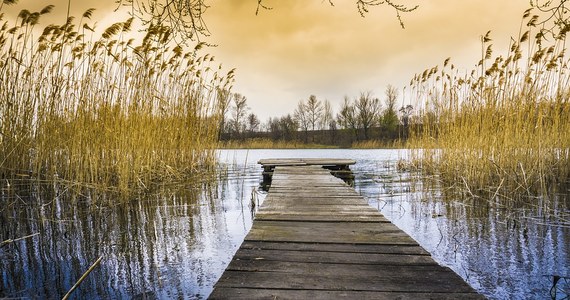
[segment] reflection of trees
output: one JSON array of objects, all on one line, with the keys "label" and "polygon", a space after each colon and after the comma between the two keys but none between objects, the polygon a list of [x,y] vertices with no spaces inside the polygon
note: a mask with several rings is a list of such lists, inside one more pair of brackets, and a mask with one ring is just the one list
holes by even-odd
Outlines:
[{"label": "reflection of trees", "polygon": [[64,191],[58,191],[45,187],[38,187],[39,193],[31,193],[25,189],[16,192],[12,196],[2,193],[0,216],[0,240],[36,233],[40,235],[0,248],[0,276],[4,286],[0,291],[0,298],[7,297],[42,298],[46,299],[61,298],[75,282],[99,256],[104,256],[101,265],[91,273],[73,294],[82,298],[96,298],[119,299],[141,296],[155,298],[189,298],[209,292],[217,273],[225,267],[220,259],[228,249],[235,247],[228,236],[227,225],[221,207],[206,195],[218,194],[198,187],[166,189],[127,205],[100,207],[90,207],[87,199],[70,200]]}]

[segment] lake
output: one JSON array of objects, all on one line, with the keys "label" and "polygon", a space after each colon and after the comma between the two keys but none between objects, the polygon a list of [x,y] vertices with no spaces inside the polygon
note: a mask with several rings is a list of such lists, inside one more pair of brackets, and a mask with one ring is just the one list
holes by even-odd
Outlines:
[{"label": "lake", "polygon": [[262,203],[265,195],[260,186],[262,175],[257,161],[262,158],[312,157],[354,159],[355,189],[385,216],[419,242],[438,262],[451,268],[477,290],[492,299],[561,299],[569,293],[570,273],[570,204],[567,193],[506,206],[499,202],[480,199],[464,200],[417,174],[396,170],[397,161],[407,158],[407,150],[357,150],[325,149],[317,150],[219,150],[219,169],[216,182],[170,186],[133,200],[130,204],[97,206],[92,203],[88,194],[78,198],[75,205],[71,205],[66,189],[51,186],[23,185],[11,191],[3,190],[0,199],[0,298],[37,299],[57,299],[62,297],[99,256],[102,262],[87,277],[73,294],[74,299],[169,299],[173,298],[206,299],[250,228],[254,213],[251,208],[251,201]]}]

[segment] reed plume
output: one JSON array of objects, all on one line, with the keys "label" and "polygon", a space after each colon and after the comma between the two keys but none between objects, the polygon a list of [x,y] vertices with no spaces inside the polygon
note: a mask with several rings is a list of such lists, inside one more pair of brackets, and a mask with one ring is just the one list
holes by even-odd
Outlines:
[{"label": "reed plume", "polygon": [[102,31],[100,38],[95,38],[95,26],[88,24],[95,10],[88,9],[78,21],[71,16],[61,25],[49,25],[39,32],[36,28],[42,15],[52,12],[53,6],[47,6],[39,12],[21,11],[15,27],[10,27],[4,15],[0,14],[0,148],[0,176],[4,185],[23,178],[64,183],[81,188],[90,187],[128,194],[168,180],[180,180],[202,173],[213,165],[218,130],[217,91],[230,89],[235,71],[224,72],[211,55],[201,53],[202,43],[187,51],[181,46],[171,44],[172,29],[156,24],[149,24],[141,41],[129,37],[135,20],[131,18],[114,24]]},{"label": "reed plume", "polygon": [[523,15],[519,36],[512,39],[506,54],[493,56],[492,40],[490,32],[481,37],[481,58],[475,69],[466,73],[459,72],[447,58],[439,71],[437,66],[416,75],[410,84],[416,98],[420,117],[410,144],[414,149],[414,158],[425,172],[440,174],[445,184],[496,196],[501,195],[511,198],[543,195],[562,184],[568,184],[570,179],[570,75],[566,53],[566,34],[568,29],[564,27],[551,31],[539,26],[539,16],[531,16],[531,9]]}]

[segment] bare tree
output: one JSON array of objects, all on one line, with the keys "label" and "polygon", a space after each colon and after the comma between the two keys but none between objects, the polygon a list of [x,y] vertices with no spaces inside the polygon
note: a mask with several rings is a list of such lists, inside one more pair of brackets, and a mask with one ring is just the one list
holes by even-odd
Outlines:
[{"label": "bare tree", "polygon": [[245,117],[248,109],[247,104],[247,98],[239,93],[235,93],[232,98],[234,105],[232,109],[231,130],[238,138],[244,130],[245,126]]},{"label": "bare tree", "polygon": [[329,100],[324,100],[323,103],[323,107],[322,116],[321,120],[320,129],[328,129],[334,120],[332,108]]},{"label": "bare tree", "polygon": [[348,96],[344,96],[344,101],[341,107],[340,111],[337,115],[338,124],[343,128],[352,130],[356,139],[357,138],[358,120],[356,115],[356,111],[354,106],[351,102]]},{"label": "bare tree", "polygon": [[298,123],[296,123],[293,117],[289,114],[285,116],[280,118],[279,123],[280,129],[282,133],[282,139],[287,140],[287,141],[291,140],[295,137],[295,133],[298,129]]},{"label": "bare tree", "polygon": [[363,129],[365,140],[369,139],[369,131],[372,127],[377,125],[379,120],[381,108],[380,102],[378,98],[372,98],[371,92],[367,92],[365,93],[361,93],[358,99],[355,103],[356,113],[358,120],[359,127]]},{"label": "bare tree", "polygon": [[311,127],[312,130],[314,131],[320,123],[322,118],[322,114],[323,108],[321,102],[317,99],[315,95],[311,95],[307,101],[306,105],[307,113],[308,111],[309,120]]},{"label": "bare tree", "polygon": [[272,118],[270,117],[267,122],[267,128],[273,140],[278,140],[281,136],[281,134],[279,124],[279,118],[276,117]]},{"label": "bare tree", "polygon": [[216,96],[216,103],[219,115],[219,121],[218,138],[220,138],[226,127],[226,116],[229,110],[232,98],[232,95],[230,91],[225,89],[218,89]]},{"label": "bare tree", "polygon": [[304,138],[306,144],[308,141],[308,132],[311,123],[310,118],[307,107],[303,100],[300,100],[294,112],[294,119],[299,126],[304,132]]},{"label": "bare tree", "polygon": [[247,126],[250,136],[254,133],[258,131],[259,131],[260,124],[261,124],[259,119],[258,118],[254,113],[250,113],[247,118]]},{"label": "bare tree", "polygon": [[279,139],[288,141],[294,139],[295,133],[298,129],[298,125],[290,114],[287,114],[286,116],[271,118],[269,119],[268,124],[269,130],[274,141]]},{"label": "bare tree", "polygon": [[386,98],[385,102],[386,106],[382,118],[382,122],[386,130],[391,133],[395,132],[399,122],[396,109],[396,103],[398,95],[398,91],[393,85],[389,85],[386,87],[385,94]]}]

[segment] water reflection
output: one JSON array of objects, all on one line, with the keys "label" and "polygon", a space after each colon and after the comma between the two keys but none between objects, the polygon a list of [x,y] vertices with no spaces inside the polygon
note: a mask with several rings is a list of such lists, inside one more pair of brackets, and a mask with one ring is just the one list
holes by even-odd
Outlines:
[{"label": "water reflection", "polygon": [[[183,187],[170,187],[126,205],[112,205],[97,206],[89,205],[89,199],[78,200],[76,205],[69,205],[72,201],[66,193],[49,186],[21,186],[16,190],[4,190],[2,194],[2,209],[0,213],[0,241],[15,240],[3,244],[0,250],[0,298],[49,299],[60,299],[99,256],[103,257],[101,264],[93,271],[72,295],[77,299],[169,299],[173,298],[198,299],[207,297],[213,285],[229,261],[251,225],[251,216],[246,208],[249,203],[239,198],[245,196],[247,188],[258,180],[226,176],[220,181],[212,184]],[[21,240],[16,239],[30,234],[37,234]]]},{"label": "water reflection", "polygon": [[263,202],[264,194],[259,187],[262,177],[258,159],[295,157],[352,158],[359,162],[352,169],[356,177],[354,187],[388,218],[414,238],[441,263],[452,268],[480,292],[494,299],[549,299],[553,281],[559,276],[557,297],[562,298],[569,290],[564,277],[570,276],[570,228],[559,220],[569,220],[570,208],[567,196],[559,195],[550,199],[536,199],[532,205],[521,203],[507,207],[498,202],[490,202],[475,198],[465,200],[416,175],[397,171],[397,161],[406,157],[406,151],[388,150],[265,150],[239,151],[229,150],[219,152],[220,164],[219,178],[210,184],[169,187],[126,205],[92,205],[88,195],[76,200],[69,199],[69,193],[52,186],[25,185],[3,189],[0,195],[0,298],[60,299],[99,256],[104,259],[72,295],[76,299],[137,299],[206,298],[251,226],[252,195],[256,206]]},{"label": "water reflection", "polygon": [[515,203],[503,201],[490,202],[479,198],[466,198],[431,184],[433,180],[424,179],[414,182],[405,174],[389,170],[374,175],[373,168],[361,167],[369,171],[360,172],[361,176],[356,181],[362,194],[390,220],[409,234],[431,253],[438,262],[450,267],[480,292],[493,299],[568,299],[570,288],[566,281],[561,280],[557,283],[558,293],[551,295],[554,276],[570,277],[570,229],[567,223],[559,222],[568,216],[570,205],[567,195],[556,195],[551,199],[533,199],[527,203],[519,202]]}]

